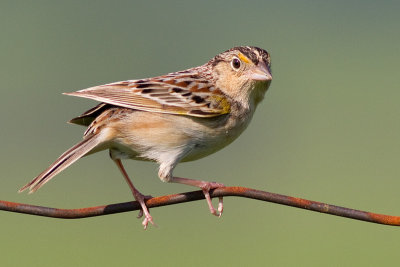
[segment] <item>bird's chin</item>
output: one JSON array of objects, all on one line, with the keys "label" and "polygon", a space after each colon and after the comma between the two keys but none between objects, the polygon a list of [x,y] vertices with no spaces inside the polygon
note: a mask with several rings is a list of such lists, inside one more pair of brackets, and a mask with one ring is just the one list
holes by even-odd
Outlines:
[{"label": "bird's chin", "polygon": [[271,82],[271,80],[254,80],[254,78],[251,82],[253,83],[256,90],[266,91],[266,89],[270,86]]},{"label": "bird's chin", "polygon": [[253,81],[254,83],[254,87],[251,94],[253,99],[256,106],[262,101],[267,90],[268,89],[271,82],[271,80],[263,80],[259,81]]}]

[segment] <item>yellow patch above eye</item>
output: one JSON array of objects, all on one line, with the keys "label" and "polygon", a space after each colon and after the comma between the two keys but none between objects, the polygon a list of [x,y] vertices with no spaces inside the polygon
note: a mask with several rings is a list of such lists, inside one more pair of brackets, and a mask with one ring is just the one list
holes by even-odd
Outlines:
[{"label": "yellow patch above eye", "polygon": [[248,58],[241,53],[240,54],[239,52],[238,57],[242,62],[249,63],[250,62]]}]

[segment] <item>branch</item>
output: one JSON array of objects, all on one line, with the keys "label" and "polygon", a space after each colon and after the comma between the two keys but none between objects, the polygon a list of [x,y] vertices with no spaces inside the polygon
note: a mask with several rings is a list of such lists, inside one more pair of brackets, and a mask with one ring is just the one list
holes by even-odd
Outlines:
[{"label": "branch", "polygon": [[[243,187],[224,187],[209,191],[212,198],[218,197],[235,196],[249,198],[299,208],[348,218],[352,219],[381,224],[400,226],[400,216],[394,216],[379,214],[337,206],[279,194],[271,193]],[[140,205],[136,201],[92,207],[76,209],[59,209],[4,201],[0,201],[0,210],[48,217],[70,219],[74,219],[106,215],[131,211],[140,210]],[[146,205],[151,208],[188,202],[204,199],[203,191],[195,191],[178,194],[156,197],[146,200]]]}]

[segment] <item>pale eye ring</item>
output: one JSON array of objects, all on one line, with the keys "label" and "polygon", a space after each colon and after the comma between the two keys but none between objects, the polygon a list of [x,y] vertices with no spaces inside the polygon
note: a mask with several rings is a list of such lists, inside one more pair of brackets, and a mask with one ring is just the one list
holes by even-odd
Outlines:
[{"label": "pale eye ring", "polygon": [[234,56],[231,62],[231,66],[235,71],[239,70],[241,66],[241,62],[239,58],[235,57]]}]

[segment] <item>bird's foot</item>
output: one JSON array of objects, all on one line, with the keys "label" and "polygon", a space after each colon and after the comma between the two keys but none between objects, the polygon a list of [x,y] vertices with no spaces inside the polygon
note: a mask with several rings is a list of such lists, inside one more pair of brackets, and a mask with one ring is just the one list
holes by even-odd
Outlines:
[{"label": "bird's foot", "polygon": [[144,220],[143,218],[142,225],[143,225],[145,230],[146,230],[149,223],[150,223],[155,226],[157,226],[153,221],[153,219],[145,203],[145,201],[153,197],[149,195],[143,195],[139,192],[137,190],[134,194],[134,197],[136,201],[138,201],[142,208],[139,212],[137,218],[141,218],[144,214]]},{"label": "bird's foot", "polygon": [[172,182],[177,183],[184,184],[197,187],[202,189],[211,213],[216,216],[221,217],[223,210],[223,197],[219,197],[219,201],[218,206],[216,211],[214,207],[213,207],[210,196],[209,191],[215,189],[223,187],[225,187],[224,184],[213,182],[209,182],[196,180],[192,179],[178,177],[174,177],[169,181]]},{"label": "bird's foot", "polygon": [[212,204],[211,198],[209,192],[210,190],[220,188],[225,186],[224,184],[213,182],[201,182],[201,183],[199,186],[202,190],[205,197],[211,213],[216,216],[221,217],[223,212],[223,197],[219,197],[218,207],[216,211],[214,207]]}]

